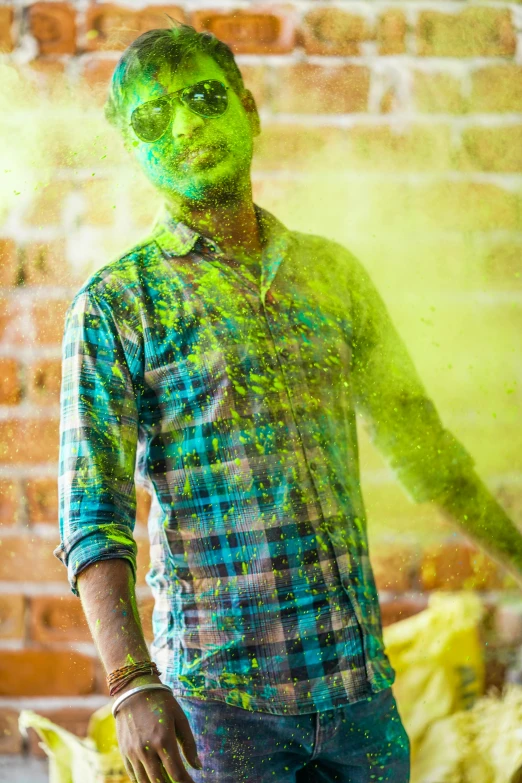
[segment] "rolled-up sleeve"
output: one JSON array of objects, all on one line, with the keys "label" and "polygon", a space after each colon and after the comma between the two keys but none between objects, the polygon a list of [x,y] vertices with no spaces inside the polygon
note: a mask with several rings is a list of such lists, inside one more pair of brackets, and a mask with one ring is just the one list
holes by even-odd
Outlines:
[{"label": "rolled-up sleeve", "polygon": [[53,552],[66,565],[72,592],[79,596],[76,580],[79,573],[90,564],[104,559],[121,558],[129,561],[135,579],[137,547],[133,536],[136,508],[136,492],[134,476],[138,435],[138,402],[121,337],[110,307],[105,300],[93,291],[87,290],[78,293],[66,312],[62,346],[62,375],[60,399],[60,439],[58,480],[60,544]]},{"label": "rolled-up sleeve", "polygon": [[353,257],[348,265],[351,276],[350,283],[353,308],[353,371],[356,407],[364,418],[372,441],[385,457],[411,498],[416,502],[434,502],[445,496],[462,478],[473,474],[474,460],[459,440],[443,425],[433,402],[429,397],[420,379],[403,341],[397,331],[382,299],[362,265]]}]

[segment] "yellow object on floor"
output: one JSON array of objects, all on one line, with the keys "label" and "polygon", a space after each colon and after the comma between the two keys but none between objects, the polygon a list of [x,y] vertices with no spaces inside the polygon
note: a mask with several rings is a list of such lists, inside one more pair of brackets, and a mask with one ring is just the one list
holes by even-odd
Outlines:
[{"label": "yellow object on floor", "polygon": [[481,697],[471,710],[458,712],[431,725],[418,749],[412,768],[411,783],[522,783],[522,687],[518,685],[507,685],[501,698],[492,695]]},{"label": "yellow object on floor", "polygon": [[111,704],[107,704],[92,715],[89,723],[87,737],[81,739],[45,718],[29,710],[23,710],[19,717],[19,725],[22,732],[32,727],[37,733],[42,741],[40,745],[49,758],[49,783],[130,783],[123,764],[117,745],[115,722],[111,712]]},{"label": "yellow object on floor", "polygon": [[451,593],[441,591],[430,595],[427,608],[414,616],[397,622],[384,628],[384,640],[387,653],[396,672],[396,679],[393,688],[399,711],[410,740],[413,760],[420,742],[429,726],[436,721],[458,711],[471,708],[483,692],[485,671],[482,645],[479,634],[479,627],[484,611],[480,598],[473,591],[462,591]]}]

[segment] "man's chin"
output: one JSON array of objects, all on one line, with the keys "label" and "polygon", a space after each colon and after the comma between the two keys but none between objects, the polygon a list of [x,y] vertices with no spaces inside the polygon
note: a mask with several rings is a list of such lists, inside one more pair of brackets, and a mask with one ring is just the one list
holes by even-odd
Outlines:
[{"label": "man's chin", "polygon": [[192,201],[200,203],[223,203],[227,201],[234,200],[242,190],[241,186],[242,178],[238,177],[237,173],[232,174],[218,171],[218,166],[214,169],[203,170],[185,180],[181,185],[181,189],[175,188],[186,198]]}]

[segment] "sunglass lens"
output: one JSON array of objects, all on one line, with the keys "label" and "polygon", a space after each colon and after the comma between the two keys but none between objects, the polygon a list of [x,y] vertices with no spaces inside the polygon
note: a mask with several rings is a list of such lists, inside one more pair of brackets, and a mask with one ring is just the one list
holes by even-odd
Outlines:
[{"label": "sunglass lens", "polygon": [[209,80],[194,85],[185,92],[183,96],[183,100],[193,112],[205,117],[216,117],[221,115],[226,111],[228,104],[227,90],[220,82],[213,80]]},{"label": "sunglass lens", "polygon": [[131,120],[132,126],[137,136],[142,140],[146,142],[152,142],[157,140],[163,135],[169,124],[171,111],[168,99],[159,99],[157,100],[148,102],[139,107],[133,112]]}]

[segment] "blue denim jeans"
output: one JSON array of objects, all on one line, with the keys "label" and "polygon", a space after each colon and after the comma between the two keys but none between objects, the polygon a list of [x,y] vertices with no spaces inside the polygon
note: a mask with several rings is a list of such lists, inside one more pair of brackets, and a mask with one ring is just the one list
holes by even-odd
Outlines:
[{"label": "blue denim jeans", "polygon": [[203,766],[201,772],[186,765],[195,783],[299,783],[408,783],[410,778],[410,743],[398,712],[392,689],[388,689],[346,706],[322,712],[299,715],[280,715],[250,711],[218,701],[176,697],[190,724]]}]

